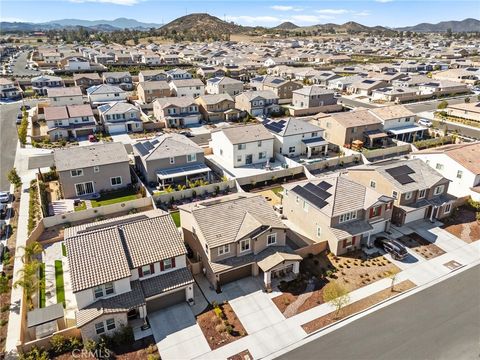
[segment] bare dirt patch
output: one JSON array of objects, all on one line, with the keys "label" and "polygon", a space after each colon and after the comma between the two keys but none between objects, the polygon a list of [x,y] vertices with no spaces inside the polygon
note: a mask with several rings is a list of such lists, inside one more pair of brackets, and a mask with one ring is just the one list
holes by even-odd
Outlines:
[{"label": "bare dirt patch", "polygon": [[249,360],[253,359],[253,357],[250,353],[248,349],[243,351],[228,358],[226,359],[229,360]]},{"label": "bare dirt patch", "polygon": [[231,304],[225,303],[217,306],[221,311],[221,315],[219,311],[217,316],[215,309],[205,312],[197,316],[197,321],[211,349],[213,350],[239,339],[248,334],[230,305]]},{"label": "bare dirt patch", "polygon": [[444,225],[442,228],[458,238],[459,238],[467,243],[469,243],[480,240],[480,222],[476,220],[475,211],[469,207],[465,206],[461,206],[448,218],[444,219]]},{"label": "bare dirt patch", "polygon": [[414,251],[421,256],[428,260],[444,254],[445,254],[445,251],[436,245],[430,242],[417,233],[413,233],[408,235],[402,236],[399,240],[406,246]]},{"label": "bare dirt patch", "polygon": [[364,310],[382,301],[412,288],[416,286],[413,282],[407,280],[395,285],[393,292],[390,288],[377,292],[366,298],[362,299],[344,307],[341,311],[338,317],[335,317],[335,311],[313,320],[303,325],[302,328],[309,334],[344,318]]}]

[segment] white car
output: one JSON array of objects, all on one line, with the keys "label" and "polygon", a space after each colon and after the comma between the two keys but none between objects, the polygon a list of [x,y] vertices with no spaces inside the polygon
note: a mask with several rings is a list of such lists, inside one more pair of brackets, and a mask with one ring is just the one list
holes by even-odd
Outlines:
[{"label": "white car", "polygon": [[418,122],[418,124],[423,125],[421,126],[431,127],[433,126],[432,122],[430,120],[426,119],[420,119]]},{"label": "white car", "polygon": [[0,191],[0,203],[8,203],[10,200],[10,194],[11,193],[7,192],[2,191],[1,193]]}]

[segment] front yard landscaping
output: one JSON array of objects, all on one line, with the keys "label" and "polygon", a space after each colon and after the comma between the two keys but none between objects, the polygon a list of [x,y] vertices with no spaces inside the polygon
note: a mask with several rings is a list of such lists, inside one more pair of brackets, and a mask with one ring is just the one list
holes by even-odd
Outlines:
[{"label": "front yard landscaping", "polygon": [[64,286],[63,269],[63,265],[61,260],[55,260],[55,277],[56,287],[57,303],[63,303],[64,308],[65,306],[65,293]]},{"label": "front yard landscaping", "polygon": [[124,202],[137,199],[143,196],[134,189],[121,189],[123,190],[109,192],[107,193],[101,194],[100,198],[91,200],[92,207],[98,207],[117,203]]},{"label": "front yard landscaping", "polygon": [[355,302],[346,306],[342,309],[337,317],[335,317],[335,311],[306,323],[302,327],[308,335],[309,334],[335,322],[357,313],[377,304],[382,301],[412,288],[416,286],[413,282],[407,280],[395,285],[393,291],[389,288],[375,293],[368,297]]},{"label": "front yard landscaping", "polygon": [[399,272],[400,269],[382,256],[379,256],[368,259],[362,251],[355,251],[355,252],[340,256],[336,256],[330,253],[323,252],[317,255],[311,255],[301,261],[300,270],[300,274],[295,280],[288,282],[281,282],[279,288],[283,293],[279,296],[272,299],[275,304],[286,318],[310,309],[325,302],[323,298],[323,287],[333,279],[350,292],[368,284],[389,276],[393,272]]},{"label": "front yard landscaping", "polygon": [[454,213],[449,217],[443,220],[444,224],[442,228],[450,233],[455,236],[468,243],[480,240],[480,218],[477,218],[478,214],[480,214],[480,210],[477,210],[471,206],[467,205],[463,205],[454,211]]},{"label": "front yard landscaping", "polygon": [[243,326],[230,305],[227,302],[219,305],[215,304],[213,309],[205,312],[197,316],[197,321],[211,349],[213,350],[239,339],[247,334]]},{"label": "front yard landscaping", "polygon": [[414,251],[423,257],[428,260],[444,254],[446,252],[436,245],[430,242],[418,234],[416,233],[410,233],[412,234],[402,236],[399,240],[406,246]]}]

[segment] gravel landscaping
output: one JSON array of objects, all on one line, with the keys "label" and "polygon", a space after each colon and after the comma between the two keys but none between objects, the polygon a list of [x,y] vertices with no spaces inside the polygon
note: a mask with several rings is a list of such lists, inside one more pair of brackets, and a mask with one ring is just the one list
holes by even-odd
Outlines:
[{"label": "gravel landscaping", "polygon": [[424,258],[428,260],[444,254],[446,252],[436,245],[430,242],[417,233],[413,233],[408,235],[402,236],[399,240],[406,246],[411,249]]},{"label": "gravel landscaping", "polygon": [[469,243],[480,240],[480,222],[476,219],[476,215],[474,210],[467,206],[461,206],[456,210],[452,216],[443,220],[444,224],[442,228],[458,238],[459,238],[467,243]]}]

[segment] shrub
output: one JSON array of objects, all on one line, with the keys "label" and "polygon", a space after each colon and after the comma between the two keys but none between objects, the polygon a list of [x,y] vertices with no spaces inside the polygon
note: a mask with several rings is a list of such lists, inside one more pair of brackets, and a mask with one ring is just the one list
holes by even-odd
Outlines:
[{"label": "shrub", "polygon": [[147,356],[147,360],[160,360],[160,356],[157,352],[157,354],[148,354]]},{"label": "shrub", "polygon": [[2,326],[2,327],[6,325],[8,322],[8,320],[3,319],[1,320],[0,321],[0,326]]},{"label": "shrub", "polygon": [[219,333],[225,332],[226,331],[226,327],[224,323],[221,323],[215,326],[215,331],[217,331]]},{"label": "shrub", "polygon": [[217,306],[217,307],[214,308],[214,312],[218,318],[222,319],[224,318],[224,314],[221,308]]},{"label": "shrub", "polygon": [[53,355],[59,355],[68,352],[70,349],[70,341],[63,336],[61,335],[55,335],[51,338],[50,343],[50,348]]},{"label": "shrub", "polygon": [[19,354],[19,359],[22,360],[49,360],[50,358],[48,352],[42,348],[43,349],[40,349],[36,347],[34,347],[28,352]]},{"label": "shrub", "polygon": [[157,351],[157,346],[155,344],[151,344],[145,349],[147,350],[145,350],[147,354],[156,354],[158,350]]},{"label": "shrub", "polygon": [[132,344],[135,340],[134,341],[134,336],[132,328],[129,326],[123,326],[118,330],[108,339],[106,339],[108,344],[110,341],[113,345],[118,346]]},{"label": "shrub", "polygon": [[84,344],[84,349],[90,352],[94,352],[97,347],[97,343],[96,341],[92,339],[88,339]]},{"label": "shrub", "polygon": [[227,326],[226,324],[226,332],[231,335],[233,333],[233,329],[232,325],[228,324]]}]

